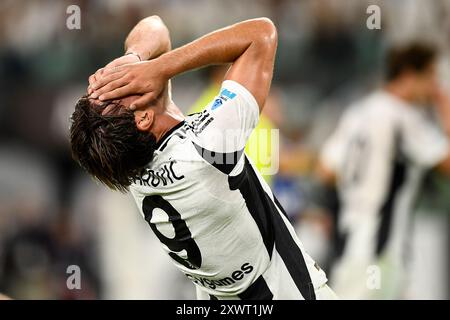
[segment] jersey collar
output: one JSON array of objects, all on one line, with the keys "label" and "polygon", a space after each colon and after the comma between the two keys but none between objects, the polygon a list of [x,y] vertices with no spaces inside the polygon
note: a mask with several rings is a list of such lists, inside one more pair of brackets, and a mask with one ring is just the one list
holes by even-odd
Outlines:
[{"label": "jersey collar", "polygon": [[183,120],[173,127],[163,135],[156,145],[156,150],[160,150],[166,143],[170,137],[174,132],[180,128],[185,124],[185,120]]}]

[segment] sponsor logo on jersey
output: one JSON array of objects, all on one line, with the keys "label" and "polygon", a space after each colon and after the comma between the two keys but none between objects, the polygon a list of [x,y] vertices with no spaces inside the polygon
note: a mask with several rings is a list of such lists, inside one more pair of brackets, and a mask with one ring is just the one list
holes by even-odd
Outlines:
[{"label": "sponsor logo on jersey", "polygon": [[229,98],[230,100],[234,98],[235,98],[236,95],[237,94],[232,92],[227,89],[223,89],[220,94],[221,98],[223,98],[226,102]]},{"label": "sponsor logo on jersey", "polygon": [[211,110],[214,110],[223,104],[223,100],[221,98],[217,98],[217,100],[216,98],[212,106]]},{"label": "sponsor logo on jersey", "polygon": [[227,89],[223,89],[220,93],[219,98],[217,98],[215,99],[211,108],[211,110],[214,110],[220,107],[223,103],[236,97],[236,93],[234,93],[230,91]]},{"label": "sponsor logo on jersey", "polygon": [[178,180],[182,180],[184,177],[184,175],[176,173],[174,169],[174,164],[177,162],[173,160],[169,164],[165,164],[160,168],[156,170],[151,169],[147,168],[144,169],[144,173],[140,176],[133,178],[135,184],[139,184],[142,186],[157,187],[161,184],[164,186],[171,184]]},{"label": "sponsor logo on jersey", "polygon": [[196,284],[211,288],[211,289],[215,289],[218,287],[229,286],[244,279],[245,276],[250,273],[255,269],[249,262],[243,264],[239,270],[236,270],[231,273],[230,276],[220,279],[211,279],[200,277],[195,276],[190,274],[185,274],[188,278]]}]

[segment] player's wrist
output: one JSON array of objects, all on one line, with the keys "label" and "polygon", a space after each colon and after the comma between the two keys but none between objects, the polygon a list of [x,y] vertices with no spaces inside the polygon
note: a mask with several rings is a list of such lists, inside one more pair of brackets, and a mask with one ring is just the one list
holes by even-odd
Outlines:
[{"label": "player's wrist", "polygon": [[128,51],[124,54],[126,55],[130,55],[135,56],[138,60],[139,61],[144,61],[143,57],[141,56],[143,55],[135,51],[131,50],[126,50]]},{"label": "player's wrist", "polygon": [[179,73],[176,68],[176,63],[170,63],[171,59],[169,53],[166,53],[153,60],[155,61],[155,65],[159,70],[158,69],[158,74],[165,80],[169,80],[179,74]]}]

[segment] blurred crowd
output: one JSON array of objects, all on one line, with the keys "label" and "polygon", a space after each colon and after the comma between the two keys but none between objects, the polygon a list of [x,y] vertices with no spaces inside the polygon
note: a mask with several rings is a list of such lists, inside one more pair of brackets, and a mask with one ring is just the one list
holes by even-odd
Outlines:
[{"label": "blurred crowd", "polygon": [[[68,143],[69,118],[76,101],[86,90],[88,76],[111,60],[123,54],[123,42],[128,32],[142,17],[157,14],[164,20],[171,33],[173,48],[217,28],[245,19],[262,16],[270,17],[278,27],[279,42],[274,80],[265,118],[280,130],[280,166],[277,174],[269,178],[275,193],[286,209],[309,253],[327,270],[333,221],[328,203],[332,200],[326,192],[318,191],[312,171],[319,149],[335,127],[339,117],[349,104],[378,86],[382,80],[384,55],[387,47],[415,40],[427,40],[439,44],[442,54],[439,71],[442,83],[450,91],[450,1],[389,0],[227,0],[132,0],[55,1],[47,0],[20,1],[2,0],[0,8],[0,291],[16,298],[69,299],[119,298],[156,299],[194,299],[194,289],[185,277],[175,270],[129,196],[111,192],[91,180],[72,160]],[[419,256],[413,269],[417,272],[416,298],[450,298],[448,224],[450,205],[450,180],[432,174],[427,178],[419,203],[416,238],[412,243]],[[185,112],[194,108],[198,99],[216,79],[217,70],[209,69],[182,75],[174,80],[174,100]],[[81,9],[81,30],[70,30],[66,27],[67,7],[76,3]],[[69,265],[79,265],[82,279],[80,290],[69,290],[66,285]],[[370,3],[381,7],[381,29],[369,30],[366,25]]]}]

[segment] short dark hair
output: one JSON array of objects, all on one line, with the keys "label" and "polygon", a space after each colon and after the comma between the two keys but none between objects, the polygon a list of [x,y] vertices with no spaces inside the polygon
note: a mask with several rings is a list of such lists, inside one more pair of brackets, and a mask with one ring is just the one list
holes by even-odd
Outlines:
[{"label": "short dark hair", "polygon": [[126,192],[134,179],[153,158],[156,142],[155,136],[151,133],[138,131],[133,112],[116,102],[109,101],[98,103],[84,95],[77,103],[74,112],[71,117],[70,140],[73,158],[89,173],[111,189]]},{"label": "short dark hair", "polygon": [[411,70],[417,72],[422,72],[434,61],[437,55],[437,49],[433,46],[429,44],[419,43],[413,43],[406,46],[394,48],[390,49],[387,55],[386,74],[387,80],[393,80],[400,76],[404,71]]}]

